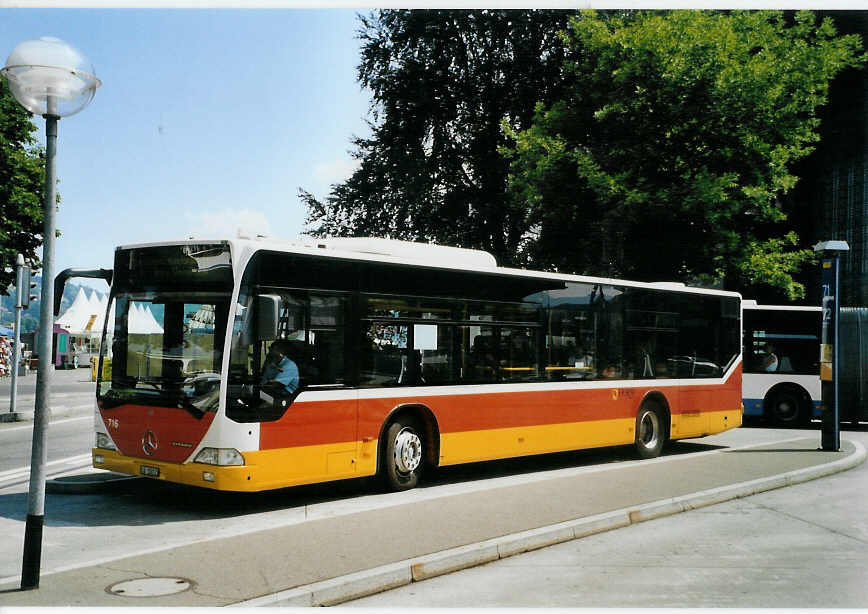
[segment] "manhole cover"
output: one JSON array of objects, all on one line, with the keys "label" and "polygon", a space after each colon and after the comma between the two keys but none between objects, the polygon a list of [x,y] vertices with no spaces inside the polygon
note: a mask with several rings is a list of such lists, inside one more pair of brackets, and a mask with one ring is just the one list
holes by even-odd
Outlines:
[{"label": "manhole cover", "polygon": [[142,578],[120,582],[111,586],[106,589],[108,593],[115,595],[133,597],[151,597],[168,595],[182,592],[188,590],[192,585],[192,581],[181,578],[165,577],[163,578]]}]

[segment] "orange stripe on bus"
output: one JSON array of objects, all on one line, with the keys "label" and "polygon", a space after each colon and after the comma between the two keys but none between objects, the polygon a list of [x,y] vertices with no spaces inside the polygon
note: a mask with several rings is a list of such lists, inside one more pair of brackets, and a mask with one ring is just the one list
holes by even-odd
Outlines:
[{"label": "orange stripe on bus", "polygon": [[740,369],[736,369],[726,384],[711,384],[707,386],[680,386],[659,380],[646,387],[618,387],[616,382],[609,388],[579,388],[572,390],[524,391],[518,390],[483,394],[461,393],[450,395],[413,394],[414,388],[407,388],[405,396],[328,401],[296,401],[279,421],[262,423],[260,431],[260,446],[263,450],[287,447],[330,444],[342,441],[378,438],[385,420],[395,408],[406,405],[417,405],[427,407],[434,415],[441,434],[541,426],[625,419],[634,419],[641,401],[651,392],[664,396],[674,423],[681,414],[699,416],[709,412],[729,411],[740,406]]}]

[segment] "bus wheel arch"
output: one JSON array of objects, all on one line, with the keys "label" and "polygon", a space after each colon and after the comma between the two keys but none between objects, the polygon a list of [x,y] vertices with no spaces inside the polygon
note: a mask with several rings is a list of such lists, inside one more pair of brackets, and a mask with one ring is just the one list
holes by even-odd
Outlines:
[{"label": "bus wheel arch", "polygon": [[407,490],[416,487],[420,476],[426,469],[438,466],[439,456],[440,435],[436,419],[430,409],[422,405],[401,405],[391,411],[381,428],[378,450],[378,462],[377,474],[387,489],[393,491]]},{"label": "bus wheel arch", "polygon": [[643,459],[655,458],[661,454],[664,445],[668,442],[671,430],[671,414],[667,400],[663,394],[655,390],[646,394],[639,405],[636,416],[634,447],[637,455]]},{"label": "bus wheel arch", "polygon": [[800,385],[789,382],[773,386],[766,394],[763,401],[764,417],[771,421],[775,426],[793,426],[806,424],[810,421],[813,409],[809,393]]}]

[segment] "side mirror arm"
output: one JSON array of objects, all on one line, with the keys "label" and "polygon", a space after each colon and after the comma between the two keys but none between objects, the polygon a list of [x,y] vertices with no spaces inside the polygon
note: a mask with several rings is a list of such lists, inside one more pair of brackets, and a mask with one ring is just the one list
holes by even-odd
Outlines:
[{"label": "side mirror arm", "polygon": [[60,307],[65,286],[67,280],[71,278],[87,278],[104,279],[111,287],[113,276],[113,269],[82,269],[68,268],[57,275],[54,280],[54,299],[53,312],[55,317],[59,316]]}]

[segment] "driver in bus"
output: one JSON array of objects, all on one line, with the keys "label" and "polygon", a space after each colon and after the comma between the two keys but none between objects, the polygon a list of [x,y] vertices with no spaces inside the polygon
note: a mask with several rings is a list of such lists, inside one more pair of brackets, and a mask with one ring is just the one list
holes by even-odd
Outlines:
[{"label": "driver in bus", "polygon": [[299,385],[299,371],[295,362],[289,358],[288,353],[289,345],[285,341],[277,340],[270,347],[266,359],[260,383],[276,396],[289,396],[295,393]]}]

